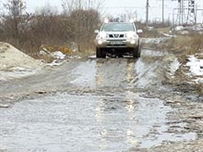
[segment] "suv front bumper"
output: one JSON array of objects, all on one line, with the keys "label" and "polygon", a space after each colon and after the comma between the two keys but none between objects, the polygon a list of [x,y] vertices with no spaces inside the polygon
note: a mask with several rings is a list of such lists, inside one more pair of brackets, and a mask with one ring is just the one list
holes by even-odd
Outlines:
[{"label": "suv front bumper", "polygon": [[99,39],[96,39],[95,42],[96,47],[99,48],[134,48],[138,46],[139,44],[139,40],[137,39],[125,40],[113,39],[115,40],[110,39],[112,40]]}]

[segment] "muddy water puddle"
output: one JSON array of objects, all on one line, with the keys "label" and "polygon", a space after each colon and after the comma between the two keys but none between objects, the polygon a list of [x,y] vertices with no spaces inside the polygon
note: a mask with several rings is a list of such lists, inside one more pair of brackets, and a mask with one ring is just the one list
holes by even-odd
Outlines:
[{"label": "muddy water puddle", "polygon": [[[61,93],[44,96],[34,99],[28,99],[15,104],[11,107],[6,109],[0,109],[0,116],[1,120],[0,131],[0,150],[4,150],[6,152],[82,152],[122,152],[134,147],[148,148],[159,145],[164,142],[175,141],[192,140],[196,138],[196,134],[192,133],[188,133],[176,134],[168,132],[170,123],[167,118],[167,114],[173,111],[171,107],[164,105],[162,100],[149,98],[144,97],[143,93],[134,93],[129,91],[125,91],[122,93],[107,93],[109,94],[97,93],[75,94]],[[180,126],[180,131],[184,124],[175,124]]]},{"label": "muddy water puddle", "polygon": [[[126,151],[132,148],[149,148],[163,144],[163,143],[195,140],[197,135],[186,130],[187,124],[182,121],[174,122],[170,116],[176,113],[174,109],[168,105],[164,105],[165,101],[155,98],[149,98],[151,90],[159,92],[162,87],[162,74],[159,70],[162,65],[162,57],[166,54],[160,51],[150,50],[143,50],[142,57],[136,60],[127,58],[87,59],[69,60],[64,64],[49,71],[44,71],[41,75],[29,77],[29,78],[11,82],[5,82],[0,85],[0,97],[6,93],[25,92],[29,93],[38,92],[42,94],[37,97],[29,98],[16,103],[11,106],[0,106],[0,124],[0,152],[98,152],[121,152]],[[60,89],[67,93],[57,93],[53,94],[45,92],[62,92]]]}]

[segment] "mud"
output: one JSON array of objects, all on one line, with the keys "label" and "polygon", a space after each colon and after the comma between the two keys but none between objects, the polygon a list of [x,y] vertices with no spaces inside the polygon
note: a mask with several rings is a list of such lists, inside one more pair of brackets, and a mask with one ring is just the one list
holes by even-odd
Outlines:
[{"label": "mud", "polygon": [[179,151],[188,152],[193,150],[202,152],[203,128],[203,106],[202,102],[197,102],[199,97],[188,93],[186,97],[184,92],[178,91],[178,87],[169,85],[162,83],[167,79],[173,79],[174,70],[169,70],[165,72],[167,68],[171,66],[171,60],[166,58],[167,52],[148,50],[143,50],[141,59],[136,60],[125,58],[116,58],[98,59],[94,58],[84,59],[69,59],[61,65],[57,67],[52,67],[48,66],[36,74],[25,78],[14,79],[6,82],[1,82],[0,89],[0,152],[81,152],[85,151],[104,152],[126,152],[165,151],[172,152]]}]

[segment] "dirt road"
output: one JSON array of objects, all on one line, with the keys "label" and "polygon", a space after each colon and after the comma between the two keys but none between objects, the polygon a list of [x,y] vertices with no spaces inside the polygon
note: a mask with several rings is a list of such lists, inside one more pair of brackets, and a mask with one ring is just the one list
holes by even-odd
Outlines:
[{"label": "dirt road", "polygon": [[0,89],[1,104],[0,113],[0,152],[88,152],[132,152],[159,151],[178,152],[203,151],[203,104],[198,100],[197,96],[187,93],[187,95],[176,87],[164,84],[166,77],[170,76],[169,63],[163,57],[169,53],[150,50],[143,50],[142,57],[137,60],[126,58],[117,58],[97,59],[93,58],[83,59],[70,59],[65,61],[61,66],[55,67],[46,67],[37,74],[21,79],[16,79],[5,82],[1,82]]}]

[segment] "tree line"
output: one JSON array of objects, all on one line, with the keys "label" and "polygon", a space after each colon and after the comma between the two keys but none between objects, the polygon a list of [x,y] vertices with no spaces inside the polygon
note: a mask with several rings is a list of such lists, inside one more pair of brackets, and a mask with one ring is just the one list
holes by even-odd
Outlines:
[{"label": "tree line", "polygon": [[1,13],[0,22],[0,40],[11,44],[17,47],[26,53],[31,55],[36,53],[42,44],[55,46],[56,45],[61,46],[65,46],[69,47],[73,43],[77,45],[78,50],[82,52],[93,49],[93,41],[95,36],[94,31],[99,26],[100,22],[101,14],[98,10],[103,2],[98,0],[99,1],[91,0],[62,0],[63,11],[59,13],[53,6],[48,5],[44,7],[32,14],[26,12],[26,4],[21,2],[20,0],[8,0],[4,7],[7,13]]}]

